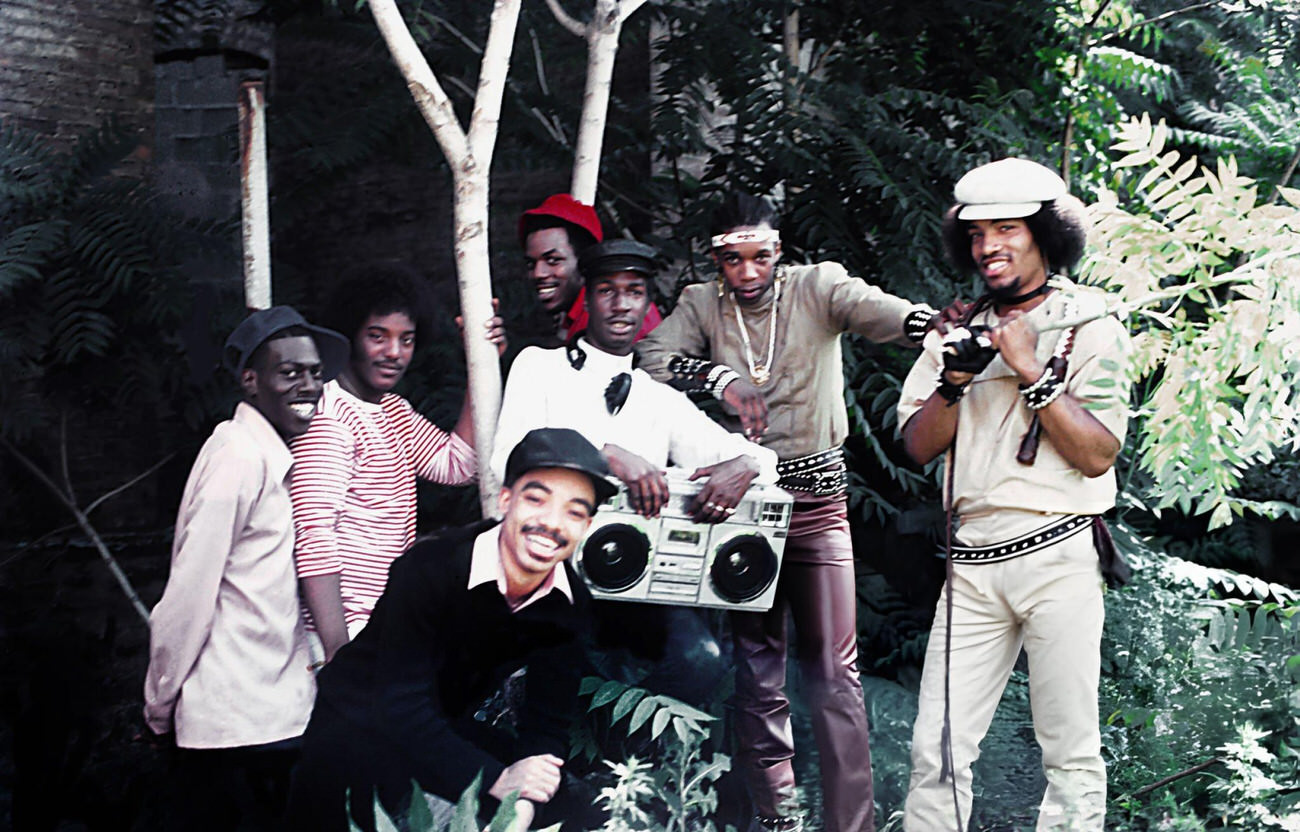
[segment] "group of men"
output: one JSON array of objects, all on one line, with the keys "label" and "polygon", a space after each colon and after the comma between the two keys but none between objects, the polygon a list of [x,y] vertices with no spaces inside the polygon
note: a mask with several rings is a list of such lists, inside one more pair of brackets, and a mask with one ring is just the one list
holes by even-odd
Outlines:
[{"label": "group of men", "polygon": [[[970,768],[1021,647],[1028,654],[1034,719],[1048,781],[1038,828],[1101,830],[1106,796],[1097,711],[1102,573],[1120,569],[1100,516],[1115,502],[1113,464],[1125,433],[1124,328],[1111,317],[1091,315],[1097,303],[1064,278],[1084,251],[1084,212],[1057,175],[1035,163],[1011,158],[974,169],[958,182],[943,233],[953,264],[982,278],[983,294],[971,305],[956,300],[941,313],[885,293],[836,264],[784,265],[777,215],[764,199],[736,193],[720,206],[709,234],[718,282],[688,286],[662,322],[654,302],[657,251],[632,239],[606,239],[594,209],[560,193],[524,214],[518,227],[530,279],[559,346],[525,348],[508,373],[491,464],[502,482],[495,519],[416,541],[415,479],[467,483],[478,465],[467,401],[455,429],[442,432],[392,391],[408,368],[425,319],[419,276],[395,268],[369,269],[342,282],[316,328],[287,306],[252,314],[230,337],[225,357],[244,394],[232,420],[217,427],[196,461],[180,507],[169,584],[153,614],[145,716],[155,734],[174,734],[185,797],[175,811],[188,827],[233,829],[232,811],[256,828],[375,829],[374,801],[400,816],[418,788],[453,801],[478,777],[485,812],[512,798],[522,825],[564,822],[566,829],[599,829],[605,815],[564,761],[579,679],[595,652],[625,646],[655,669],[641,683],[683,698],[705,699],[728,666],[708,619],[687,608],[594,601],[568,560],[618,481],[636,512],[655,517],[670,499],[666,467],[682,467],[702,485],[691,509],[700,524],[727,521],[752,484],[779,485],[795,498],[775,602],[768,612],[730,612],[736,760],[754,805],[752,831],[801,829],[786,674],[790,622],[819,757],[826,832],[874,830],[868,723],[857,667],[856,588],[847,507],[841,335],[848,333],[922,349],[900,395],[899,418],[906,452],[921,464],[944,454],[952,541],[921,685],[904,827],[915,832],[965,829],[971,807]],[[479,719],[482,702],[522,667],[527,667],[512,734]],[[718,398],[725,416],[714,422],[686,394]],[[482,333],[504,347],[500,318]]]}]

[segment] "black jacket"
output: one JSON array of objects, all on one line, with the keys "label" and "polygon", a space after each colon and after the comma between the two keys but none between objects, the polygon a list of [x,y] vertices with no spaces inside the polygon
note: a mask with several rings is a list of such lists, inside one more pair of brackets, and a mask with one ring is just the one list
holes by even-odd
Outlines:
[{"label": "black jacket", "polygon": [[484,793],[511,760],[499,760],[457,728],[514,671],[527,664],[524,702],[519,717],[519,738],[512,744],[515,759],[546,752],[566,758],[569,721],[575,709],[592,598],[566,562],[574,603],[556,591],[512,614],[494,582],[467,589],[474,538],[494,525],[492,520],[418,542],[392,565],[387,586],[368,624],[354,641],[342,648],[319,676],[318,702],[345,719],[358,734],[356,741],[391,750],[396,771],[414,779],[426,790],[455,802],[481,769]]}]

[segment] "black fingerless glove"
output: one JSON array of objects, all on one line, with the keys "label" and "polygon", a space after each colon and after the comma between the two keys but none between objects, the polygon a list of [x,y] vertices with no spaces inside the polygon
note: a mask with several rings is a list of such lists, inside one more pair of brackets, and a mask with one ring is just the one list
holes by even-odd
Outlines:
[{"label": "black fingerless glove", "polygon": [[998,353],[987,336],[988,327],[980,326],[972,326],[965,328],[958,328],[949,332],[943,342],[943,363],[945,371],[977,374],[984,370]]}]

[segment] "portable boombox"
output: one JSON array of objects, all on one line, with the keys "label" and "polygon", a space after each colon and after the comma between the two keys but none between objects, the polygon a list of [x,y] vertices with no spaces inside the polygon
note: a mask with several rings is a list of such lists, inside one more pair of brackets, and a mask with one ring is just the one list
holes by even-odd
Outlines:
[{"label": "portable boombox", "polygon": [[704,483],[691,481],[683,469],[668,469],[669,500],[658,518],[645,518],[633,511],[625,488],[599,508],[588,533],[575,554],[575,565],[594,598],[762,612],[771,608],[791,516],[792,497],[776,486],[752,486],[725,522],[704,525],[691,520],[693,504]]}]

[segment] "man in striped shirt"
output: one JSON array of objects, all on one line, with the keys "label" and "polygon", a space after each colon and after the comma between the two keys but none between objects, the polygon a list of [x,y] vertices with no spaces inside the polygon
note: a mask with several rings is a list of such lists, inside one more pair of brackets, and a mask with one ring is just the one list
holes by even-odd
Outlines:
[{"label": "man in striped shirt", "polygon": [[[336,288],[323,317],[352,340],[351,358],[337,380],[325,385],[319,412],[307,432],[293,443],[295,471],[291,492],[296,535],[295,558],[310,630],[317,632],[326,662],[367,623],[375,603],[385,588],[390,564],[414,542],[416,526],[416,477],[440,484],[463,484],[473,480],[477,467],[468,394],[454,430],[446,432],[415,411],[409,402],[392,391],[408,368],[427,316],[419,274],[397,264],[382,264],[354,274]],[[502,337],[498,318],[488,335],[498,343]]]}]

